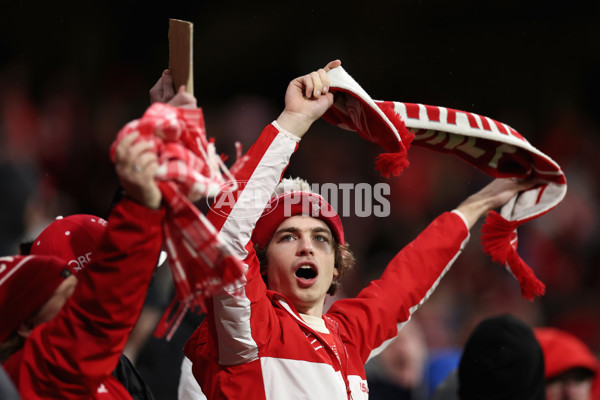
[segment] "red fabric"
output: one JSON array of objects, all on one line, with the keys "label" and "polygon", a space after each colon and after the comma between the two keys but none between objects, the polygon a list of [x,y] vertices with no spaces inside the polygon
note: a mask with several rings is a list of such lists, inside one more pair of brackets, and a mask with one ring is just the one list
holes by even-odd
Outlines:
[{"label": "red fabric", "polygon": [[534,328],[534,333],[542,348],[545,360],[545,375],[547,380],[555,377],[573,368],[581,367],[597,373],[599,365],[598,360],[584,342],[575,336],[565,331],[550,327]]},{"label": "red fabric", "polygon": [[[402,145],[398,151],[393,153],[383,153],[377,156],[375,163],[377,169],[384,177],[388,178],[392,175],[397,176],[409,165],[407,152],[414,138],[414,135],[408,131],[404,123],[394,109],[393,105],[388,103],[377,103],[378,106],[383,112],[399,133]],[[389,144],[387,146],[386,147],[390,148]]]},{"label": "red fabric", "polygon": [[[203,299],[225,286],[236,283],[243,274],[242,263],[233,257],[227,245],[218,238],[213,227],[187,198],[207,197],[226,187],[236,186],[234,181],[225,179],[219,169],[226,171],[214,149],[214,145],[206,139],[202,109],[189,110],[172,107],[161,103],[154,103],[144,114],[141,119],[130,122],[121,130],[111,148],[111,156],[114,161],[115,148],[124,137],[138,131],[141,139],[152,141],[159,161],[159,167],[156,176],[168,210],[165,222],[166,248],[176,291],[176,297],[158,325],[155,335],[159,337],[166,335],[168,340],[172,337],[186,311],[191,307],[197,306],[203,310]],[[178,302],[176,313],[171,314]]]},{"label": "red fabric", "polygon": [[171,339],[188,309],[195,307],[204,312],[204,299],[213,295],[220,289],[238,281],[242,275],[243,266],[240,260],[233,256],[230,250],[218,236],[216,231],[207,219],[183,196],[179,194],[175,185],[171,182],[160,182],[159,186],[169,205],[167,212],[167,222],[164,227],[166,239],[166,246],[177,296],[164,314],[154,333],[156,337],[166,336],[167,341]]},{"label": "red fabric", "polygon": [[84,214],[77,214],[58,218],[45,228],[35,240],[32,245],[30,253],[34,255],[52,255],[58,257],[66,262],[72,272],[76,273],[84,269],[90,262],[94,252],[97,248],[106,230],[107,222],[103,219],[96,216]]},{"label": "red fabric", "polygon": [[111,147],[111,158],[114,162],[114,155],[116,147],[124,137],[134,132],[139,132],[140,136],[138,140],[144,139],[150,141],[154,144],[154,150],[158,157],[159,167],[156,178],[160,180],[176,182],[179,190],[184,196],[197,195],[203,197],[212,192],[217,191],[224,185],[228,183],[219,172],[219,158],[215,152],[213,144],[208,142],[205,132],[203,115],[201,109],[183,109],[174,107],[161,103],[154,103],[144,114],[140,119],[132,121],[123,127]]},{"label": "red fabric", "polygon": [[256,224],[252,237],[253,243],[258,244],[260,248],[265,248],[277,228],[285,219],[299,214],[311,216],[322,220],[327,223],[339,245],[345,243],[343,229],[341,221],[335,209],[318,194],[307,192],[295,191],[293,192],[286,192],[273,197],[265,208],[265,210]]},{"label": "red fabric", "polygon": [[376,169],[380,171],[383,176],[399,175],[404,167],[408,166],[407,153],[413,136],[407,129],[401,118],[397,116],[394,110],[386,105],[375,107],[373,102],[365,102],[365,98],[357,95],[351,91],[331,85],[331,91],[335,94],[344,94],[344,96],[338,96],[333,106],[323,115],[323,119],[333,124],[349,130],[355,131],[362,137],[382,147],[387,153],[382,154],[375,160]]},{"label": "red fabric", "polygon": [[535,295],[540,296],[544,294],[545,290],[545,285],[537,279],[531,268],[517,255],[517,245],[518,243],[516,229],[521,223],[516,221],[506,221],[501,215],[494,211],[490,211],[482,228],[482,234],[481,239],[484,251],[496,262],[506,266],[507,268],[520,283],[523,297],[533,301]]},{"label": "red fabric", "polygon": [[596,375],[592,384],[592,393],[591,398],[594,400],[600,400],[600,373],[596,373]]},{"label": "red fabric", "polygon": [[78,275],[79,282],[73,294],[55,318],[35,328],[26,340],[23,348],[2,364],[24,399],[131,399],[125,388],[117,382],[112,373],[118,362],[128,337],[140,314],[163,242],[162,223],[165,215],[164,210],[151,210],[125,198],[112,210],[107,230],[85,273]]},{"label": "red fabric", "polygon": [[43,305],[47,302],[60,284],[68,274],[66,263],[57,257],[45,256],[11,256],[0,258],[0,321],[0,342],[5,341],[12,334]]}]

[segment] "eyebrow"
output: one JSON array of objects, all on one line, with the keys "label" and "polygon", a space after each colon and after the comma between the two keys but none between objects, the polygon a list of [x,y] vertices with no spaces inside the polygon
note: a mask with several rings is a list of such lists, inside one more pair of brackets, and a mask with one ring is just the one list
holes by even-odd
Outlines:
[{"label": "eyebrow", "polygon": [[[274,236],[278,235],[282,233],[298,233],[302,230],[297,227],[289,227],[287,228],[283,228],[275,232]],[[331,233],[330,229],[323,227],[316,227],[311,229],[310,230],[311,234],[318,233],[326,233],[328,236],[333,237],[332,233]]]}]

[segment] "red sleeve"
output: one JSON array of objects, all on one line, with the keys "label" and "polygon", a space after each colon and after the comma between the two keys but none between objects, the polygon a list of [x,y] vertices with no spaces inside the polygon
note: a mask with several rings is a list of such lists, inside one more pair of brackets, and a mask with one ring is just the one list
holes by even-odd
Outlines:
[{"label": "red sleeve", "polygon": [[92,263],[78,275],[79,282],[73,295],[54,319],[34,329],[21,352],[17,376],[19,389],[34,392],[39,396],[70,398],[78,396],[88,396],[95,392],[98,385],[110,375],[116,366],[130,332],[138,317],[145,300],[145,295],[158,259],[162,243],[162,222],[164,218],[164,210],[151,210],[125,198],[114,208],[108,221],[108,228],[101,244],[93,256]]},{"label": "red sleeve", "polygon": [[[280,181],[293,153],[298,147],[298,139],[270,124],[263,131],[246,155],[247,159],[236,175],[240,185],[234,195],[225,193],[216,199],[207,216],[219,232],[219,236],[230,245],[237,257],[245,262],[247,269],[243,286],[237,289],[235,295],[226,293],[213,297],[207,301],[207,317],[200,328],[194,333],[186,345],[185,353],[194,364],[194,373],[199,380],[203,379],[196,361],[204,357],[206,336],[210,329],[211,351],[215,351],[221,365],[238,365],[256,359],[259,345],[267,339],[256,334],[269,332],[268,324],[272,323],[272,309],[267,294],[266,287],[260,275],[259,263],[250,240],[252,231],[256,223]],[[258,324],[262,329],[254,329]]]},{"label": "red sleeve", "polygon": [[469,237],[469,232],[462,218],[456,213],[447,212],[435,219],[418,237],[399,252],[387,266],[380,279],[371,282],[356,298],[339,300],[333,304],[327,314],[339,324],[341,333],[352,339],[352,343],[358,343],[362,346],[361,354],[365,363],[372,350],[397,334],[397,324],[408,320],[412,314],[430,295],[461,252]]}]

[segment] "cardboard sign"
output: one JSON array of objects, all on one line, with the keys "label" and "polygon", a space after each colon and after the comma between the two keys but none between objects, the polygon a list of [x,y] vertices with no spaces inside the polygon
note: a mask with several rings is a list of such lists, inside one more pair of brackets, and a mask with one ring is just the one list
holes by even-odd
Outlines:
[{"label": "cardboard sign", "polygon": [[175,19],[169,19],[169,30],[168,34],[169,42],[169,68],[173,78],[175,92],[182,85],[186,85],[186,91],[191,94],[194,95],[193,78],[193,24],[187,21]]}]

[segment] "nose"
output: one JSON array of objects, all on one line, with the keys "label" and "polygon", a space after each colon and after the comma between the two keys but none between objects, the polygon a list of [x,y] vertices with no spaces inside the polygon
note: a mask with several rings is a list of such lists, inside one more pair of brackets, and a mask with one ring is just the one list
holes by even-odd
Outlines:
[{"label": "nose", "polygon": [[302,236],[298,241],[297,255],[303,256],[304,255],[312,255],[314,254],[313,249],[312,242],[309,237]]},{"label": "nose", "polygon": [[586,380],[580,381],[571,378],[564,381],[563,386],[563,398],[568,400],[573,399],[585,399],[590,398],[591,386],[591,380]]}]

